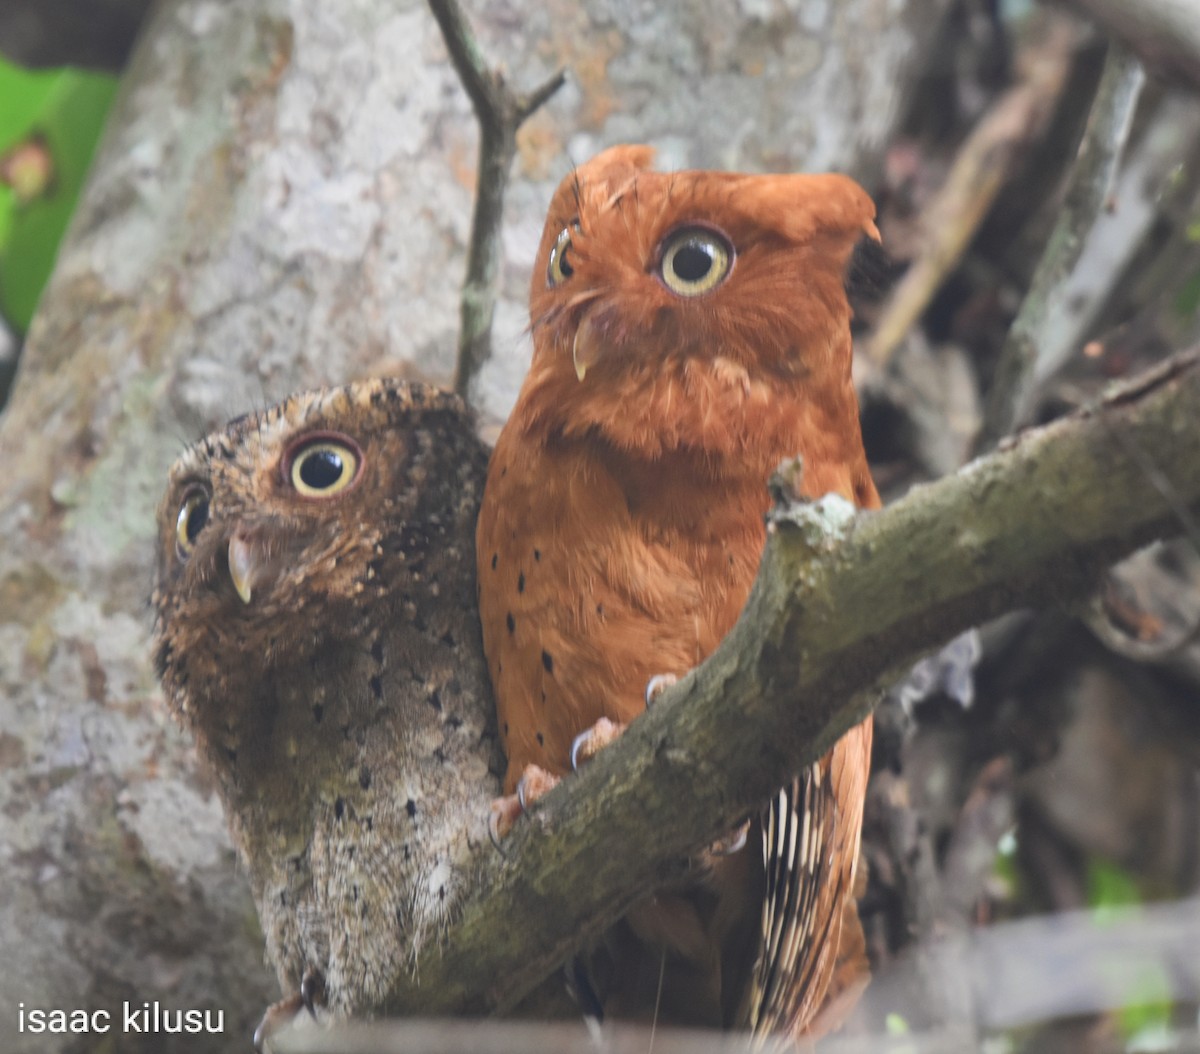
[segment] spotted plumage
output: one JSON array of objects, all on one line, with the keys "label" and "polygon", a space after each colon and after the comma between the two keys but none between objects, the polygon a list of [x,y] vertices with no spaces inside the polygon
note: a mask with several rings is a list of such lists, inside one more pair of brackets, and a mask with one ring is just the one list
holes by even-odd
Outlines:
[{"label": "spotted plumage", "polygon": [[324,978],[323,1002],[337,1015],[383,1007],[392,979],[417,967],[447,922],[469,881],[470,855],[486,838],[487,805],[499,787],[491,704],[478,634],[472,536],[485,470],[485,453],[458,398],[429,388],[390,381],[372,381],[295,396],[278,406],[239,418],[191,446],[175,464],[159,513],[155,630],[158,668],[171,708],[192,734],[216,781],[257,905],[270,959],[285,993],[295,992],[309,974]]}]

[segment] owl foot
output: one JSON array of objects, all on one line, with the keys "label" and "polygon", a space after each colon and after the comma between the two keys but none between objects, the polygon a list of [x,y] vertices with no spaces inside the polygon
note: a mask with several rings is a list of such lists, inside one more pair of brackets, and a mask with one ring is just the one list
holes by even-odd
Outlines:
[{"label": "owl foot", "polygon": [[737,828],[710,845],[707,852],[712,856],[721,857],[732,856],[743,849],[746,845],[750,823],[748,819]]},{"label": "owl foot", "polygon": [[602,749],[618,738],[625,730],[628,725],[614,722],[607,718],[600,718],[593,726],[573,739],[570,755],[572,769],[577,771],[582,764],[590,760]]},{"label": "owl foot", "polygon": [[644,694],[645,704],[648,709],[666,689],[677,683],[679,677],[669,672],[652,676],[647,683]]},{"label": "owl foot", "polygon": [[489,834],[494,845],[503,852],[499,843],[511,830],[517,820],[529,807],[557,784],[560,778],[535,765],[527,765],[513,794],[492,800],[489,821]]},{"label": "owl foot", "polygon": [[299,991],[269,1006],[253,1036],[254,1049],[259,1054],[270,1054],[272,1038],[296,1020],[304,1010],[314,1021],[317,1017],[317,1008],[325,1006],[325,983],[323,975],[318,971],[310,970],[305,973]]},{"label": "owl foot", "polygon": [[[581,764],[591,759],[602,749],[610,744],[624,732],[627,726],[602,717],[591,727],[573,739],[570,755],[572,770],[578,770]],[[678,682],[676,674],[664,673],[651,677],[646,686],[644,694],[645,703],[648,709],[666,689]]]},{"label": "owl foot", "polygon": [[268,1007],[254,1033],[253,1038],[254,1050],[259,1054],[269,1054],[270,1050],[269,1040],[294,1020],[304,1007],[302,995],[297,992],[292,995],[275,1003]]}]

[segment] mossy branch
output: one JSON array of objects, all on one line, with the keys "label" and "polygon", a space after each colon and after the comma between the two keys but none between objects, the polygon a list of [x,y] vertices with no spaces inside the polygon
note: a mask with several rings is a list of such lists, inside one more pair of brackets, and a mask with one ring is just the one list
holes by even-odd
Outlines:
[{"label": "mossy branch", "polygon": [[726,831],[872,710],[879,688],[922,654],[973,624],[1018,607],[1074,601],[1090,592],[1104,567],[1149,540],[1178,531],[1178,507],[1200,508],[1200,348],[1114,391],[1096,406],[1005,442],[1000,450],[876,513],[857,515],[839,498],[776,507],[760,571],[742,619],[715,654],[672,689],[616,743],[534,806],[499,852],[485,850],[479,884],[446,936],[444,951],[421,960],[418,977],[398,984],[390,1009],[403,1014],[482,1013],[506,1010],[558,966],[585,936],[596,933],[647,891],[687,871],[689,855]]}]

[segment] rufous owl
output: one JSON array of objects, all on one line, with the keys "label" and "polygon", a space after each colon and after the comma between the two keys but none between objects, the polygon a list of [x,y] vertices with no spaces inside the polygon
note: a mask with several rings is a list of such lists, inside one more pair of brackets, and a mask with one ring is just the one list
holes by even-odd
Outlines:
[{"label": "rufous owl", "polygon": [[384,1003],[392,980],[431,953],[470,880],[474,852],[495,852],[487,840],[488,806],[501,787],[491,696],[479,638],[472,540],[487,460],[472,419],[456,396],[400,381],[371,381],[294,396],[276,407],[241,417],[191,446],[176,462],[161,506],[155,591],[157,666],[173,712],[192,733],[213,775],[255,898],[269,955],[284,993],[314,993],[334,1016],[374,1011]]},{"label": "rufous owl", "polygon": [[[605,151],[567,176],[552,199],[533,274],[531,293],[532,366],[492,456],[477,535],[480,614],[507,764],[506,791],[567,773],[575,739],[605,718],[621,726],[642,712],[648,683],[658,675],[679,675],[706,659],[734,624],[747,597],[764,547],[769,477],[784,458],[800,457],[804,497],[836,493],[868,509],[880,504],[864,453],[851,370],[850,309],[843,278],[858,241],[877,238],[872,200],[853,180],[839,175],[749,175],[708,171],[654,172],[648,147],[620,146]],[[871,742],[870,721],[855,728],[753,819],[746,848],[707,855],[703,878],[641,904],[608,937],[609,966],[600,998],[614,1013],[799,1036],[840,1013],[866,977],[853,894]]]}]

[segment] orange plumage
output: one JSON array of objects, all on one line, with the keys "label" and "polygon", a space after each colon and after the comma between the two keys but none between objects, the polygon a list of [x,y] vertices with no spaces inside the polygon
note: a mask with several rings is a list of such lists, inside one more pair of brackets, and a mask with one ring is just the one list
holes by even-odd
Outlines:
[{"label": "orange plumage", "polygon": [[[568,771],[572,740],[602,717],[625,723],[642,711],[647,680],[660,673],[681,674],[706,658],[736,621],[751,588],[764,543],[768,477],[783,458],[800,455],[806,496],[836,492],[866,508],[879,503],[864,455],[851,377],[850,311],[842,279],[854,245],[863,235],[876,238],[873,203],[857,183],[837,175],[759,176],[712,172],[653,173],[650,148],[610,148],[564,180],[551,204],[531,284],[531,318],[535,349],[531,369],[493,455],[477,535],[481,617],[512,789],[528,764],[559,774]],[[870,722],[856,728],[779,798],[752,830],[748,849],[715,860],[698,888],[655,901],[630,915],[631,943],[650,948],[656,978],[661,954],[691,980],[673,1002],[671,969],[661,993],[670,1018],[695,1023],[707,1020],[698,999],[716,1023],[795,1033],[808,1027],[829,985],[853,882],[870,748]],[[803,824],[806,811],[815,842],[796,837],[789,857],[787,823]],[[611,1005],[624,1008],[657,996],[625,991]]]}]

